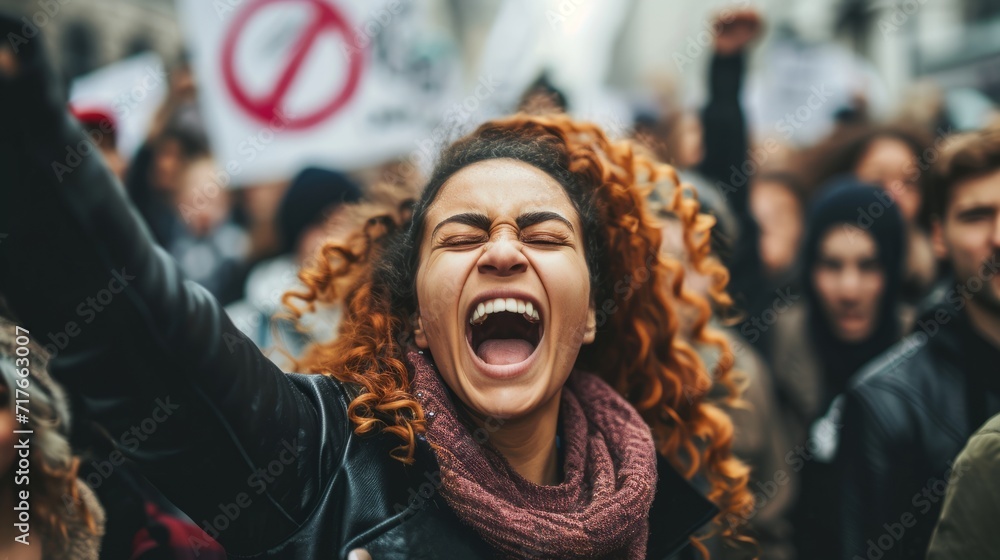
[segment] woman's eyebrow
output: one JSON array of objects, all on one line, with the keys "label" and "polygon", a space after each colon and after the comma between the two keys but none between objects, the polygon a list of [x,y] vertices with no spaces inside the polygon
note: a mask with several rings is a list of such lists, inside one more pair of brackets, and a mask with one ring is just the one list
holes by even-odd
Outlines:
[{"label": "woman's eyebrow", "polygon": [[515,221],[519,231],[536,224],[551,220],[556,220],[564,223],[571,231],[575,232],[575,229],[570,221],[563,216],[557,213],[549,211],[526,212],[518,216]]},{"label": "woman's eyebrow", "polygon": [[485,214],[477,213],[460,213],[445,219],[436,225],[432,232],[431,236],[434,237],[440,228],[451,223],[456,223],[471,226],[484,231],[489,231],[491,224],[491,220]]},{"label": "woman's eyebrow", "polygon": [[[456,214],[445,219],[436,225],[432,232],[432,237],[436,235],[439,229],[444,226],[451,223],[457,223],[470,226],[485,231],[489,231],[492,223],[489,217],[484,214],[471,212]],[[524,213],[516,218],[515,222],[518,229],[524,229],[533,225],[551,220],[556,220],[565,224],[570,230],[576,232],[572,224],[568,219],[557,213],[549,211],[537,211]]]}]

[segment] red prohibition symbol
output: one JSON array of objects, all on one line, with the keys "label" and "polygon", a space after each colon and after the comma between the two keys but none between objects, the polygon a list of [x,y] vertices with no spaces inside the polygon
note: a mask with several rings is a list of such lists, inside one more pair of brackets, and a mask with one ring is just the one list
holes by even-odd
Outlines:
[{"label": "red prohibition symbol", "polygon": [[[312,127],[333,115],[349,101],[359,84],[363,60],[362,51],[351,46],[352,32],[343,15],[334,7],[323,0],[259,0],[237,14],[225,37],[222,52],[222,66],[225,85],[236,102],[248,115],[261,122],[270,123],[277,117],[286,120],[286,127],[290,129],[302,129]],[[241,33],[250,19],[265,6],[279,2],[286,4],[297,3],[309,5],[314,12],[290,51],[291,56],[279,74],[276,83],[268,93],[257,98],[252,98],[238,79],[234,70],[236,45]],[[344,50],[349,54],[346,80],[340,91],[334,91],[329,101],[311,113],[290,117],[286,116],[287,108],[283,104],[292,84],[321,33],[338,33],[350,48]]]}]

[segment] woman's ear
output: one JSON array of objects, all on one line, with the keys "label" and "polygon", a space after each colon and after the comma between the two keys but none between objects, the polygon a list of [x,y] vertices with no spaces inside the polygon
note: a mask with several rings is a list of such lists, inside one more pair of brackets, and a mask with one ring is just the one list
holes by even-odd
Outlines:
[{"label": "woman's ear", "polygon": [[596,313],[595,304],[592,302],[589,307],[583,338],[583,344],[589,344],[595,341],[596,335]]},{"label": "woman's ear", "polygon": [[414,330],[414,340],[417,346],[421,349],[426,350],[429,346],[426,335],[423,329],[422,324],[422,320],[418,315],[417,319],[416,326]]}]

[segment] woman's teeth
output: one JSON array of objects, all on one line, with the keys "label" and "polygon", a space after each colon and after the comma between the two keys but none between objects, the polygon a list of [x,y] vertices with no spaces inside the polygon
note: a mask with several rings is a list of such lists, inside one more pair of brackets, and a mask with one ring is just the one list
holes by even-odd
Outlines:
[{"label": "woman's teeth", "polygon": [[514,298],[497,298],[497,299],[479,303],[477,307],[473,312],[469,322],[472,324],[479,324],[485,321],[488,314],[503,312],[521,313],[528,322],[538,322],[540,318],[537,310],[531,302],[527,302]]}]

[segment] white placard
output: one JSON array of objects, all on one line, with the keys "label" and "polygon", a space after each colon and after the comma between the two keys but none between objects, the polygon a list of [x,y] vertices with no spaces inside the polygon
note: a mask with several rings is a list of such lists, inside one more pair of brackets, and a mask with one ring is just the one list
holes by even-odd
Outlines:
[{"label": "white placard", "polygon": [[289,178],[306,165],[318,165],[353,170],[412,153],[441,122],[448,104],[460,99],[461,76],[457,49],[448,29],[437,20],[428,0],[179,0],[180,17],[192,56],[200,101],[217,165],[233,177],[233,186]]},{"label": "white placard", "polygon": [[155,114],[166,95],[169,87],[168,78],[161,59],[154,53],[143,53],[114,63],[74,79],[70,86],[69,104],[75,109],[86,111],[95,110],[102,111],[114,119],[117,130],[117,148],[125,157],[130,158],[142,143]]}]

